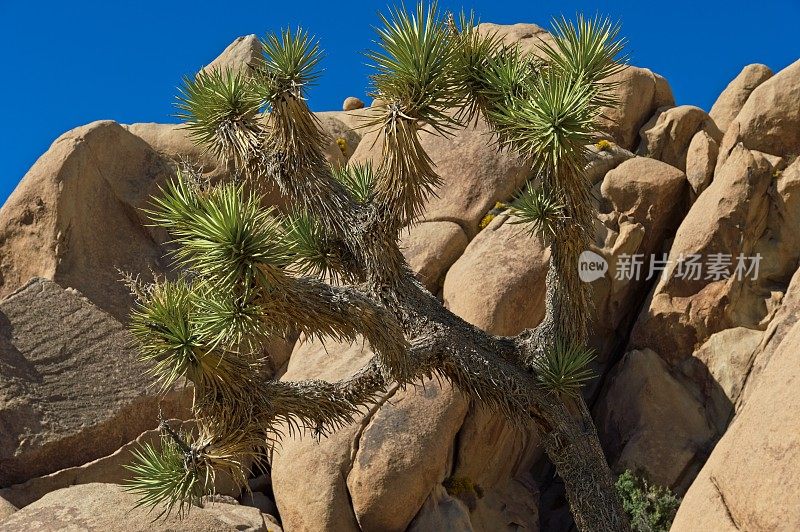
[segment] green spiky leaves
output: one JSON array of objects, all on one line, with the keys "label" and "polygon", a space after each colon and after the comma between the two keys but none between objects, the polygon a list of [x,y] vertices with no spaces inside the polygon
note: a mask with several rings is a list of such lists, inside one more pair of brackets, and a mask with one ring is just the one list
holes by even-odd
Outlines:
[{"label": "green spiky leaves", "polygon": [[189,317],[192,306],[191,287],[187,281],[182,279],[175,282],[156,283],[152,286],[133,310],[131,316],[131,330],[138,343],[141,358],[153,363],[152,372],[160,382],[163,389],[167,389],[181,377],[185,376],[191,366],[198,364],[198,351],[201,347],[201,343],[191,322]]},{"label": "green spiky leaves", "polygon": [[285,239],[282,226],[270,208],[263,208],[261,198],[253,193],[245,193],[242,186],[227,184],[212,188],[208,191],[199,191],[179,174],[178,179],[168,185],[154,201],[155,208],[149,212],[154,222],[168,229],[174,236],[178,248],[174,254],[181,264],[190,269],[202,273],[203,279],[218,287],[231,288],[238,286],[249,286],[253,281],[276,283],[283,278],[282,270],[291,260],[291,250]]},{"label": "green spiky leaves", "polygon": [[332,168],[334,177],[347,188],[354,200],[362,204],[368,201],[372,192],[375,180],[375,175],[371,164],[363,164],[355,163],[340,167],[336,167]]},{"label": "green spiky leaves", "polygon": [[195,78],[185,77],[183,86],[180,90],[177,106],[179,110],[178,117],[182,119],[193,140],[223,162],[231,161],[240,169],[244,169],[262,145],[263,132],[258,120],[262,100],[251,79],[247,74],[225,70],[202,70]]},{"label": "green spiky leaves", "polygon": [[319,76],[319,64],[322,58],[322,54],[317,40],[307,32],[299,27],[293,34],[290,28],[281,31],[280,35],[271,34],[261,41],[264,54],[263,75],[258,77],[258,89],[263,99],[272,104],[279,98],[287,95],[298,98],[302,98],[307,88],[316,81]]},{"label": "green spiky leaves", "polygon": [[[191,459],[193,451],[189,448],[183,449],[180,443],[164,432],[158,447],[145,442],[139,449],[133,449],[134,463],[124,466],[134,475],[123,488],[139,497],[136,507],[162,508],[156,519],[167,516],[177,509],[178,516],[183,517],[188,514],[192,506],[199,505],[203,496],[210,495],[213,491],[213,472],[199,459],[199,455],[195,452],[196,460]],[[185,433],[178,437],[188,437]]]},{"label": "green spiky leaves", "polygon": [[559,340],[550,348],[533,360],[532,365],[536,373],[536,379],[542,387],[554,393],[569,397],[577,397],[582,386],[594,377],[594,373],[588,366],[594,358],[594,353],[590,348],[572,343]]},{"label": "green spiky leaves", "polygon": [[555,196],[542,187],[536,188],[528,186],[517,198],[511,206],[509,210],[516,218],[509,223],[526,225],[526,230],[532,235],[537,235],[546,240],[554,236],[558,222],[564,218],[564,204]]},{"label": "green spiky leaves", "polygon": [[553,21],[553,34],[555,38],[555,45],[545,43],[541,45],[550,67],[558,71],[567,77],[574,79],[582,78],[595,86],[596,92],[595,104],[607,105],[615,103],[607,95],[608,84],[607,79],[625,68],[626,57],[622,55],[626,40],[619,38],[620,26],[607,19],[597,16],[590,19],[579,14],[575,23],[563,17]]},{"label": "green spiky leaves", "polygon": [[593,103],[595,92],[593,85],[581,79],[565,78],[554,70],[548,70],[538,76],[530,88],[527,98],[513,98],[499,104],[488,113],[502,144],[512,147],[516,151],[532,158],[534,169],[538,172],[549,175],[563,173],[564,169],[581,172],[585,159],[585,145],[594,138],[596,118],[599,114],[599,107]]},{"label": "green spiky leaves", "polygon": [[442,134],[456,123],[446,112],[455,105],[459,97],[455,88],[454,51],[446,23],[441,18],[434,2],[426,9],[420,1],[412,14],[397,8],[390,9],[388,15],[381,15],[382,27],[377,29],[379,50],[367,52],[367,57],[372,61],[375,72],[371,77],[376,95],[388,103],[388,114],[383,120],[390,119],[394,114],[420,120]]}]

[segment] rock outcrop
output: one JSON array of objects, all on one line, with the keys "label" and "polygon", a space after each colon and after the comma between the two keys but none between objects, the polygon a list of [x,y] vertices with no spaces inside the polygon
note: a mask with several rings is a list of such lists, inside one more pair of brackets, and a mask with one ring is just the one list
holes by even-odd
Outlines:
[{"label": "rock outcrop", "polygon": [[278,532],[282,530],[273,517],[262,513],[256,508],[239,505],[232,499],[221,502],[206,503],[203,508],[193,508],[185,518],[181,519],[174,513],[164,519],[154,520],[155,515],[142,508],[135,508],[136,496],[123,490],[121,486],[113,484],[90,483],[54,491],[0,522],[0,531],[38,530],[44,532],[57,532],[65,530],[77,530],[93,532],[112,530],[122,530],[133,532],[169,532],[177,530],[189,532],[224,532],[231,531],[266,532]]},{"label": "rock outcrop", "polygon": [[185,392],[175,391],[163,398],[158,396],[146,369],[130,346],[130,337],[122,325],[72,290],[66,290],[47,280],[35,279],[22,289],[0,303],[0,428],[0,486],[4,487],[66,468],[80,465],[111,453],[143,432],[157,425],[159,406],[166,417],[180,417],[188,415],[189,398]]},{"label": "rock outcrop", "polygon": [[166,274],[169,270],[165,253],[166,232],[149,226],[141,210],[170,174],[169,168],[160,156],[144,141],[114,122],[102,121],[77,128],[61,136],[27,173],[0,211],[0,295],[8,295],[35,277],[50,278],[63,286],[77,289],[99,307],[121,320],[125,320],[132,301],[128,288],[120,281],[120,270],[150,278],[151,272]]},{"label": "rock outcrop", "polygon": [[724,133],[742,109],[753,90],[773,75],[772,71],[764,64],[752,64],[744,67],[740,73],[730,82],[717,99],[710,110],[709,115],[719,129]]}]

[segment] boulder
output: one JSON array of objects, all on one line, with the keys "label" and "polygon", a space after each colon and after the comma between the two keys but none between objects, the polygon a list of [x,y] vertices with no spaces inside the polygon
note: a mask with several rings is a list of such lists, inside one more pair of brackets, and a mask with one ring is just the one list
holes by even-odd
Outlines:
[{"label": "boulder", "polygon": [[[452,454],[453,440],[465,414],[468,401],[448,386],[441,387],[436,381],[426,381],[423,385],[409,387],[403,391],[394,386],[357,422],[342,428],[318,442],[309,436],[283,441],[273,460],[273,488],[284,526],[291,529],[380,530],[404,530],[421,508],[433,488],[446,477]],[[334,381],[351,375],[371,358],[371,351],[358,343],[351,346],[314,341],[300,343],[293,354],[283,379],[322,378]],[[304,482],[298,483],[296,478],[304,478]]]},{"label": "boulder", "polygon": [[659,161],[642,157],[637,157],[626,160],[605,175],[600,188],[603,198],[609,201],[615,211],[643,225],[646,232],[654,236],[656,240],[661,240],[668,232],[676,230],[675,215],[682,214],[688,188],[685,175],[674,167]]},{"label": "boulder", "polygon": [[[623,335],[625,319],[633,319],[631,303],[644,296],[639,293],[646,284],[645,274],[640,280],[620,278],[616,275],[619,256],[639,254],[647,256],[660,250],[663,240],[673,231],[682,212],[688,187],[683,173],[667,164],[650,159],[638,157],[626,160],[610,171],[595,187],[601,213],[592,250],[609,265],[608,273],[592,282],[596,309],[596,322],[591,324],[601,361]],[[550,253],[538,237],[530,236],[523,226],[513,224],[507,215],[501,214],[474,238],[462,255],[449,270],[445,279],[443,294],[445,305],[467,321],[493,334],[512,335],[537,325],[544,315],[545,276]]]},{"label": "boulder", "polygon": [[0,523],[18,510],[17,507],[1,497],[0,498]]},{"label": "boulder", "polygon": [[774,155],[789,157],[800,154],[800,108],[797,104],[800,99],[800,59],[757,86],[748,97],[741,110],[730,124],[722,141],[720,152],[720,159],[717,164],[718,170],[739,142],[747,148]]},{"label": "boulder", "polygon": [[202,147],[195,144],[189,135],[189,131],[181,124],[136,123],[122,126],[127,130],[143,140],[169,163],[172,168],[176,168],[184,162],[188,162],[207,179],[212,183],[231,176],[231,169],[224,165]]},{"label": "boulder", "polygon": [[0,211],[0,296],[7,295],[37,276],[52,279],[63,286],[77,289],[99,307],[121,320],[126,320],[132,299],[128,289],[120,280],[118,269],[151,279],[151,272],[162,275],[170,271],[165,255],[166,232],[149,226],[141,210],[170,174],[170,168],[145,141],[111,121],[100,121],[74,129],[59,137],[26,174]]},{"label": "boulder", "polygon": [[445,273],[463,252],[469,243],[466,235],[458,224],[447,221],[439,222],[425,222],[413,225],[401,235],[400,247],[409,265],[428,290],[436,295],[442,286]]},{"label": "boulder", "polygon": [[[769,227],[777,231],[777,218],[770,220],[769,211],[775,209],[775,215],[786,207],[785,200],[768,192],[773,181],[772,167],[762,155],[739,147],[716,174],[712,183],[697,199],[680,225],[669,253],[669,262],[643,309],[632,332],[631,348],[651,348],[674,363],[688,356],[713,333],[735,326],[763,328],[762,320],[768,315],[773,296],[769,278],[782,277],[788,283],[787,269],[798,254],[774,245]],[[681,274],[677,264],[695,254],[700,263],[709,262],[720,255],[731,264],[727,267],[729,277],[711,275],[707,265],[696,277],[686,267]],[[754,274],[735,276],[738,256],[749,257],[761,253],[761,271],[757,279],[750,279]],[[798,205],[793,200],[787,211],[794,212]],[[753,263],[747,259],[744,264],[749,267]],[[769,268],[774,275],[766,275]]]},{"label": "boulder", "polygon": [[349,111],[351,112],[333,111],[315,113],[323,129],[331,139],[327,152],[329,162],[333,164],[346,164],[352,156],[367,130],[364,126],[370,115],[370,110],[359,110]]},{"label": "boulder", "polygon": [[72,290],[66,290],[50,281],[37,278],[0,303],[0,422],[0,486],[4,487],[66,468],[80,465],[111,453],[143,432],[157,426],[159,407],[166,417],[186,417],[191,397],[184,388],[160,397],[153,388],[146,364],[140,361],[131,347],[131,338],[120,323]]},{"label": "boulder", "polygon": [[365,103],[359,98],[350,96],[345,99],[342,107],[343,111],[351,111],[363,108],[365,107]]},{"label": "boulder", "polygon": [[686,531],[703,529],[726,530],[795,530],[800,528],[800,478],[796,473],[800,465],[800,396],[797,392],[800,345],[800,325],[795,321],[760,375],[752,393],[716,447],[697,478],[686,494],[673,524],[672,531]]},{"label": "boulder", "polygon": [[408,527],[408,532],[472,532],[474,529],[471,522],[469,510],[463,502],[449,495],[442,485],[437,485],[426,500],[422,508]]},{"label": "boulder", "polygon": [[595,418],[602,443],[613,469],[619,474],[626,469],[644,471],[654,484],[671,487],[681,492],[686,489],[707,456],[716,434],[706,418],[703,404],[673,375],[659,354],[649,349],[629,351],[607,378],[607,387],[595,410]]},{"label": "boulder", "polygon": [[647,69],[629,66],[623,70],[609,78],[608,81],[615,84],[611,92],[617,104],[603,108],[600,120],[601,132],[617,142],[621,147],[630,150],[637,146],[639,129],[651,118],[658,108],[674,105],[674,100],[670,86],[664,78]]},{"label": "boulder", "polygon": [[724,134],[730,124],[740,112],[753,90],[773,75],[772,71],[764,64],[752,64],[744,67],[740,73],[730,82],[717,99],[710,110],[709,115]]},{"label": "boulder", "polygon": [[221,54],[210,63],[201,69],[201,71],[210,72],[214,70],[225,72],[229,71],[237,73],[248,74],[252,73],[263,61],[263,48],[259,40],[255,34],[237,37],[234,41],[225,48]]},{"label": "boulder", "polygon": [[404,531],[417,514],[433,488],[447,477],[452,463],[454,438],[464,418],[468,402],[459,392],[452,389],[450,385],[427,379],[419,385],[395,392],[373,413],[362,422],[362,431],[354,443],[355,455],[346,481],[360,529],[366,531]]},{"label": "boulder", "polygon": [[699,130],[692,138],[687,149],[685,161],[686,163],[686,176],[692,191],[691,197],[692,201],[704,191],[712,181],[715,167],[719,151],[719,143],[704,130]]},{"label": "boulder", "polygon": [[480,23],[477,27],[478,33],[482,35],[494,35],[501,40],[503,44],[510,46],[517,45],[520,51],[524,54],[531,54],[538,57],[545,57],[541,50],[542,45],[554,45],[555,41],[552,35],[545,29],[535,24],[520,23],[504,25],[489,23]]},{"label": "boulder", "polygon": [[[499,201],[506,201],[525,183],[530,174],[530,169],[523,159],[509,153],[498,153],[489,128],[484,121],[456,130],[450,139],[428,132],[421,132],[421,145],[433,162],[435,170],[443,180],[435,195],[428,200],[419,221],[448,221],[458,223],[470,239],[478,233],[480,220]],[[382,142],[376,131],[366,133],[350,160],[356,163],[371,162],[376,168],[382,159]]]},{"label": "boulder", "polygon": [[[131,477],[131,473],[125,466],[131,464],[132,460],[131,451],[145,444],[157,446],[160,442],[161,430],[153,429],[142,433],[134,440],[125,444],[111,454],[78,466],[70,467],[42,476],[32,478],[22,483],[0,489],[0,499],[4,499],[18,507],[24,507],[39,499],[48,493],[54,491],[74,485],[92,483],[122,484]],[[191,429],[195,424],[191,421],[170,420],[170,425],[176,428]],[[229,492],[225,494],[232,495],[236,492]]]},{"label": "boulder", "polygon": [[722,133],[707,114],[700,108],[686,105],[676,107],[660,108],[656,113],[639,131],[641,140],[636,153],[662,161],[683,171],[686,170],[687,153],[692,139],[698,132],[703,131],[718,144],[722,138]]},{"label": "boulder", "polygon": [[702,394],[708,418],[714,425],[720,434],[724,432],[733,416],[735,408],[749,375],[764,334],[763,331],[741,327],[733,327],[714,334],[685,361],[679,367]]},{"label": "boulder", "polygon": [[46,532],[69,530],[94,531],[121,530],[132,532],[169,532],[177,530],[189,532],[221,532],[226,531],[277,532],[281,530],[272,516],[261,513],[258,509],[225,502],[207,503],[203,508],[193,507],[187,516],[181,520],[175,513],[165,518],[154,520],[157,515],[143,508],[135,508],[137,497],[116,484],[90,483],[58,490],[48,494],[41,499],[18,511],[0,523],[0,531],[36,530]]},{"label": "boulder", "polygon": [[523,226],[508,223],[508,215],[503,214],[498,216],[470,242],[463,254],[451,267],[446,276],[443,289],[444,305],[462,318],[488,332],[498,335],[515,335],[527,328],[535,327],[544,316],[545,277],[549,258],[549,250],[538,237],[530,236]]}]

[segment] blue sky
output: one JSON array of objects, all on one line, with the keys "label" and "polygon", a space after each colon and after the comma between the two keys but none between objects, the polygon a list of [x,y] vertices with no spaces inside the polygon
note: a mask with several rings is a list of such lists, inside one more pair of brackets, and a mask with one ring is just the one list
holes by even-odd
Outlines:
[{"label": "blue sky", "polygon": [[[261,35],[288,25],[301,25],[319,37],[326,51],[325,74],[309,96],[313,110],[336,110],[347,95],[365,96],[368,70],[361,52],[371,46],[378,11],[386,8],[387,2],[327,2],[251,0],[221,2],[172,0],[62,1],[29,2],[0,0],[0,44],[3,60],[0,94],[4,115],[0,121],[0,202],[4,200],[35,161],[63,131],[98,119],[111,119],[121,122],[174,122],[174,96],[182,75],[192,73],[212,59],[237,36],[253,33]],[[697,105],[708,110],[721,90],[747,64],[761,61],[777,71],[800,57],[797,24],[800,19],[800,0],[703,0],[658,2],[619,0],[614,2],[562,1],[439,0],[444,9],[473,9],[482,21],[501,23],[532,22],[546,27],[554,15],[605,14],[622,22],[632,63],[659,72],[670,81],[678,103]]]}]

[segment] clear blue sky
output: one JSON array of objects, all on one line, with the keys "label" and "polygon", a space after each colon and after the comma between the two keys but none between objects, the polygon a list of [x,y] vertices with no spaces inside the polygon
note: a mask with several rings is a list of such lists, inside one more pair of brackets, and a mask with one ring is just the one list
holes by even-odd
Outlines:
[{"label": "clear blue sky", "polygon": [[[174,122],[174,96],[182,75],[189,74],[210,61],[237,36],[253,33],[261,35],[288,25],[302,25],[319,37],[326,51],[325,74],[310,95],[313,110],[336,110],[347,95],[365,96],[368,70],[361,52],[371,46],[377,11],[384,9],[388,2],[273,0],[221,2],[172,0],[38,1],[0,0],[0,44],[3,60],[0,96],[3,114],[0,124],[0,202],[5,199],[35,160],[64,131],[101,118],[123,122]],[[501,23],[532,22],[546,27],[554,15],[599,12],[621,21],[633,64],[648,67],[669,79],[678,103],[697,105],[708,110],[723,87],[747,64],[761,61],[777,71],[800,57],[799,23],[800,0],[674,0],[661,2],[621,0],[606,2],[539,0],[516,1],[486,0],[439,1],[440,6],[447,9],[473,8],[482,21]]]}]

